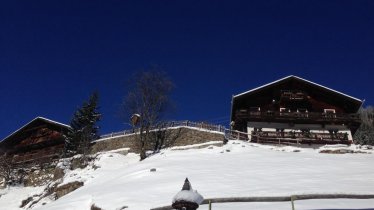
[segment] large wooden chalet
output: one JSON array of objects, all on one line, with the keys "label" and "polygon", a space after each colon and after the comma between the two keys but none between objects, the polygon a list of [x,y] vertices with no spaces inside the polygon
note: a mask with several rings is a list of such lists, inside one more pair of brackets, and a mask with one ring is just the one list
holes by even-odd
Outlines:
[{"label": "large wooden chalet", "polygon": [[70,126],[63,124],[41,117],[37,117],[1,141],[0,146],[1,155],[6,155],[7,158],[15,164],[30,164],[28,163],[36,164],[50,161],[60,157],[64,147],[64,134],[66,134],[70,128]]},{"label": "large wooden chalet", "polygon": [[233,96],[232,100],[231,119],[233,129],[249,133],[249,140],[260,142],[276,142],[305,143],[319,143],[328,144],[343,143],[348,144],[352,142],[352,136],[356,131],[360,125],[360,119],[357,113],[362,105],[363,101],[353,97],[296,76],[289,76],[254,89]]}]

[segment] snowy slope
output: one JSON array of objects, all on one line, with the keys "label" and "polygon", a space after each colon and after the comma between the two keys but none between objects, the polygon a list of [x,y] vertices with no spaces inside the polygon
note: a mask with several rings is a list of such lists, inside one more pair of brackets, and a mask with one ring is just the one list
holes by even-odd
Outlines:
[{"label": "snowy slope", "polygon": [[[101,154],[95,164],[101,167],[97,170],[89,169],[71,172],[66,175],[66,181],[81,180],[85,181],[85,185],[73,192],[53,202],[46,200],[44,206],[38,205],[33,209],[42,210],[88,210],[92,203],[106,210],[117,210],[124,206],[131,210],[143,210],[166,205],[170,205],[173,197],[181,188],[186,177],[190,180],[193,188],[206,198],[217,197],[248,196],[268,196],[310,193],[374,193],[374,154],[322,154],[313,149],[299,149],[301,152],[292,152],[296,149],[292,147],[276,147],[259,145],[250,143],[233,141],[222,147],[212,147],[201,149],[175,150],[168,149],[148,158],[142,162],[138,162],[138,155],[133,154],[123,155],[109,152]],[[356,200],[341,199],[337,200],[320,200],[296,201],[296,209],[333,209],[374,208],[374,199],[364,200]],[[290,202],[283,203],[253,203],[213,204],[213,210],[234,209],[240,210],[249,209],[291,209]],[[26,189],[22,192],[12,188],[6,192],[0,191],[0,194],[7,193],[0,198],[1,209],[11,210],[16,208],[22,199],[13,199],[17,205],[10,205],[6,197],[13,198],[18,195],[29,193],[30,189]],[[150,168],[156,168],[156,172],[150,172]],[[207,205],[203,205],[199,209],[207,209]]]}]

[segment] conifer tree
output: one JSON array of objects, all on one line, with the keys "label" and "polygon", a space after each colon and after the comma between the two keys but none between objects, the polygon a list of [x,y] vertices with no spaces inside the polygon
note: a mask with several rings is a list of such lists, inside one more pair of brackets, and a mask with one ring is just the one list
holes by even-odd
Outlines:
[{"label": "conifer tree", "polygon": [[363,108],[359,111],[361,120],[361,125],[359,128],[356,132],[354,138],[356,143],[364,145],[364,144],[373,145],[374,145],[374,107],[370,106],[369,107]]},{"label": "conifer tree", "polygon": [[99,138],[99,128],[96,123],[101,119],[101,115],[98,110],[98,101],[99,97],[97,92],[95,92],[90,96],[89,100],[84,102],[81,108],[80,108],[75,112],[70,124],[71,128],[70,132],[67,134],[65,146],[65,155],[69,156],[77,154],[81,154],[85,156],[89,153],[89,148],[90,142]]}]

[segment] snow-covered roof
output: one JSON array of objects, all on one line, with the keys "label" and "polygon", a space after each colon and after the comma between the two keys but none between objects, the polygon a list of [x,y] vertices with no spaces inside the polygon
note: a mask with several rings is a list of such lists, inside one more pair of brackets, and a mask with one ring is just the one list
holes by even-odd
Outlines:
[{"label": "snow-covered roof", "polygon": [[6,137],[2,140],[0,142],[2,142],[7,139],[14,135],[32,123],[38,120],[42,120],[48,123],[57,125],[68,128],[68,129],[72,128],[70,126],[59,122],[55,121],[42,117],[39,116],[35,118],[34,119],[27,123],[23,126],[12,133]]},{"label": "snow-covered roof", "polygon": [[64,127],[71,128],[69,125],[65,124],[55,121],[42,117],[39,116],[37,117],[33,120],[31,122],[37,119],[41,119],[50,123],[53,124],[59,125]]},{"label": "snow-covered roof", "polygon": [[285,77],[272,82],[266,84],[261,86],[247,91],[233,96],[233,98],[234,98],[250,93],[263,88],[280,82],[287,79],[292,78],[298,79],[308,83],[325,89],[336,93],[352,99],[357,101],[361,102],[363,101],[359,99],[343,93],[327,87],[319,84],[302,78],[297,76],[291,75]]}]

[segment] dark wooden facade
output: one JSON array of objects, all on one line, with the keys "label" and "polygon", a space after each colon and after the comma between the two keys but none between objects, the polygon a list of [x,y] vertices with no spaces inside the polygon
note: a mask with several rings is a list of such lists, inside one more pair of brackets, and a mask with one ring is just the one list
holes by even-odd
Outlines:
[{"label": "dark wooden facade", "polygon": [[64,145],[64,134],[66,134],[70,128],[69,126],[41,117],[37,117],[4,139],[0,143],[0,149],[4,156],[4,152],[8,159],[16,164],[26,164],[31,163],[35,164],[52,160],[60,157],[63,151]]},{"label": "dark wooden facade", "polygon": [[252,135],[250,140],[277,142],[286,140],[292,142],[317,143],[348,143],[352,140],[352,136],[360,125],[360,119],[357,113],[362,104],[361,100],[355,98],[307,80],[294,76],[289,76],[279,80],[243,93],[233,96],[232,103],[231,118],[233,129],[246,132]]}]

